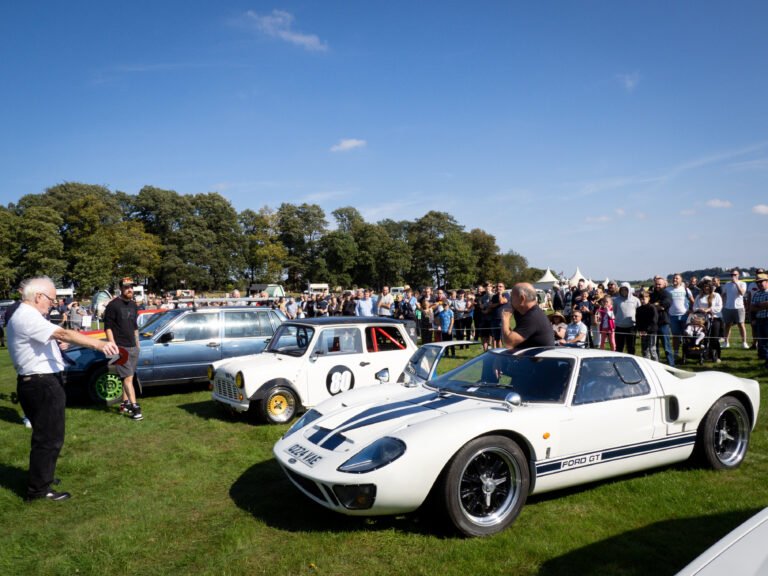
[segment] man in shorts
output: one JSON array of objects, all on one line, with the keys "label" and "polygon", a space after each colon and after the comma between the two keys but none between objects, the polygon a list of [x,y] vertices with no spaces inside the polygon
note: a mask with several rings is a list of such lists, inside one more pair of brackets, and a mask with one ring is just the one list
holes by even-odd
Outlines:
[{"label": "man in shorts", "polygon": [[744,296],[747,289],[746,283],[740,280],[740,273],[738,269],[731,270],[731,281],[723,286],[723,299],[724,301],[722,314],[725,327],[725,342],[723,347],[730,348],[730,338],[731,328],[736,324],[742,339],[742,347],[748,350],[749,346],[747,341],[745,323],[746,318]]},{"label": "man in shorts", "polygon": [[115,366],[118,376],[123,380],[123,397],[120,407],[120,411],[127,414],[134,420],[143,420],[141,407],[137,404],[133,382],[139,354],[139,343],[137,319],[138,315],[138,308],[133,298],[133,289],[134,283],[131,278],[123,278],[120,283],[120,295],[109,302],[104,311],[105,330],[108,341],[124,349],[127,353],[126,361]]}]

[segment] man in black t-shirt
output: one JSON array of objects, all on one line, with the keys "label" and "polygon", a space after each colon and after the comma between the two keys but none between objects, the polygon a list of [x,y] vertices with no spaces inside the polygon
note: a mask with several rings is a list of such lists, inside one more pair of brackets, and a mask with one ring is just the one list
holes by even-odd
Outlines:
[{"label": "man in black t-shirt", "polygon": [[124,349],[127,353],[127,359],[121,364],[116,365],[117,373],[123,381],[123,400],[120,406],[121,412],[126,413],[135,420],[143,419],[141,408],[137,403],[133,384],[134,376],[138,361],[139,351],[139,343],[137,319],[138,315],[138,308],[133,298],[133,288],[134,284],[132,278],[123,278],[120,283],[120,295],[108,303],[104,312],[104,320],[106,336],[109,341]]},{"label": "man in black t-shirt", "polygon": [[508,309],[503,311],[502,332],[504,344],[507,348],[518,349],[555,345],[552,327],[545,314],[538,305],[536,291],[530,283],[518,283],[511,289],[511,303],[516,324],[514,331],[510,329],[510,313]]}]

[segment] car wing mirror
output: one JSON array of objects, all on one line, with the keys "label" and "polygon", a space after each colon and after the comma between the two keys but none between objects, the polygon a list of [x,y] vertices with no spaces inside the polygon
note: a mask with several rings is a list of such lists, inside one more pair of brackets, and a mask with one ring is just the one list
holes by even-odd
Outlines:
[{"label": "car wing mirror", "polygon": [[384,383],[389,382],[390,377],[389,370],[388,368],[384,368],[375,374],[375,377],[379,382]]},{"label": "car wing mirror", "polygon": [[166,332],[159,337],[158,342],[161,343],[166,343],[170,342],[174,339],[174,335],[173,332]]}]

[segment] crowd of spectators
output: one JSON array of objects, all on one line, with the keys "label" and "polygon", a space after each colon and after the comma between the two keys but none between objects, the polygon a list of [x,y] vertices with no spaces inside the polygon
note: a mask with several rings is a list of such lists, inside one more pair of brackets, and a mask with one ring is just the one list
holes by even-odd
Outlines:
[{"label": "crowd of spectators", "polygon": [[[767,361],[765,333],[768,329],[768,278],[763,269],[757,269],[755,281],[748,284],[741,280],[742,276],[738,268],[730,271],[730,281],[721,284],[719,277],[689,278],[687,283],[680,274],[673,274],[671,284],[662,276],[654,277],[652,285],[642,286],[635,290],[626,282],[619,287],[612,281],[590,287],[585,279],[579,279],[574,287],[553,287],[551,299],[554,312],[550,317],[556,340],[562,345],[578,347],[600,347],[636,354],[638,337],[642,356],[659,361],[662,350],[667,364],[674,366],[687,342],[704,343],[708,360],[720,363],[721,349],[739,346],[744,349],[757,348],[759,359]],[[732,338],[734,325],[740,337],[738,345]],[[752,326],[750,343],[746,328],[748,321]]]}]

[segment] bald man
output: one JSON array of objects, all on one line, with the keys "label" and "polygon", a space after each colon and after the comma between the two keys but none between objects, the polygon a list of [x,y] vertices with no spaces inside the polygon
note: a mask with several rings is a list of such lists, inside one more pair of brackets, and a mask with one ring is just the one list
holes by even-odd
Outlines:
[{"label": "bald man", "polygon": [[519,283],[514,285],[511,291],[511,304],[515,320],[515,330],[510,330],[510,318],[512,314],[508,308],[503,311],[502,334],[504,344],[507,348],[520,349],[555,345],[552,327],[545,314],[538,305],[537,294],[532,285],[528,283]]}]

